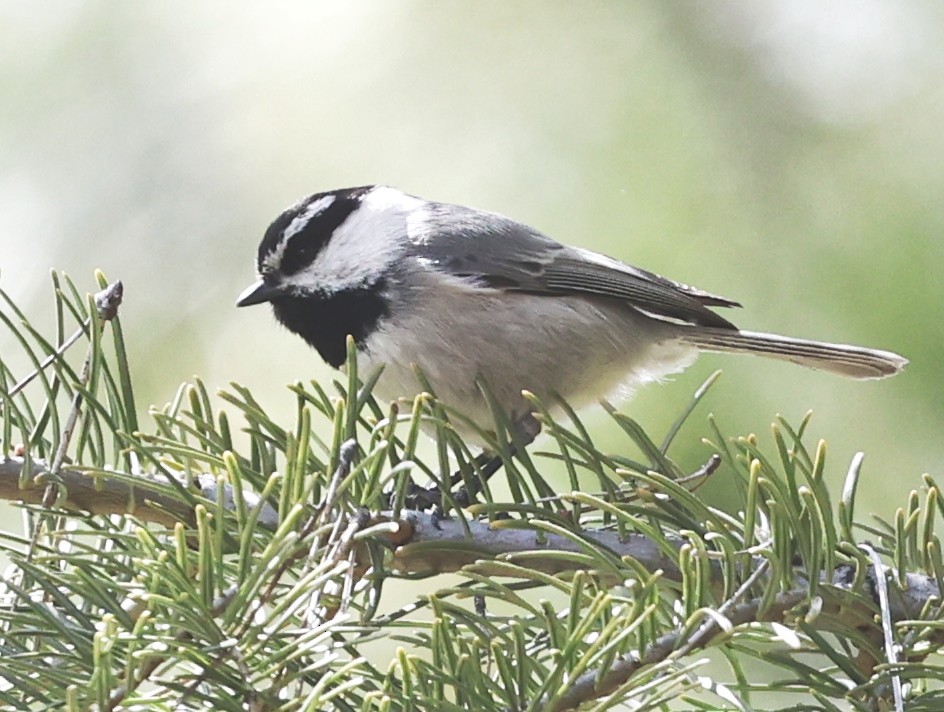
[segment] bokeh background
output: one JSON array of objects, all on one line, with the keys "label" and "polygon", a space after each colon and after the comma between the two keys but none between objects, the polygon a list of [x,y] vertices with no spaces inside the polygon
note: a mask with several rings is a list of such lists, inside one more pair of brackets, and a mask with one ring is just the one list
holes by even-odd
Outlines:
[{"label": "bokeh background", "polygon": [[[786,1],[775,3],[458,2],[109,3],[83,2],[0,2],[0,285],[39,319],[49,311],[49,268],[63,269],[91,290],[94,268],[126,283],[125,317],[141,403],[163,404],[194,373],[214,387],[241,381],[273,408],[292,408],[283,383],[328,374],[301,342],[276,328],[265,309],[235,310],[232,300],[252,278],[255,248],[265,226],[282,208],[304,194],[345,185],[385,182],[417,194],[506,212],[551,234],[744,302],[736,320],[748,328],[894,348],[913,360],[906,374],[892,381],[857,383],[757,359],[705,355],[687,374],[639,394],[628,411],[659,435],[707,374],[720,367],[726,372],[674,452],[692,467],[704,456],[705,413],[714,411],[727,432],[765,431],[775,412],[795,421],[814,409],[814,433],[828,438],[837,478],[855,449],[867,450],[864,503],[887,516],[924,471],[940,475],[944,443],[942,345],[944,288],[944,10],[938,3]],[[612,429],[605,416],[592,416],[603,438]]]},{"label": "bokeh background", "polygon": [[[681,438],[674,455],[691,467],[705,458],[706,413],[715,412],[727,433],[765,432],[776,412],[796,421],[813,408],[813,432],[830,440],[833,476],[839,480],[853,451],[865,449],[864,506],[889,516],[924,471],[941,475],[944,389],[941,360],[944,290],[944,8],[936,2],[637,2],[288,2],[238,5],[222,2],[117,3],[62,0],[56,3],[0,2],[0,285],[39,320],[50,319],[48,270],[62,268],[90,290],[95,267],[126,284],[124,315],[141,403],[163,404],[194,373],[216,387],[235,380],[254,389],[264,403],[291,414],[292,401],[282,384],[329,374],[299,340],[276,328],[265,309],[235,310],[234,297],[252,280],[256,245],[269,220],[303,194],[346,185],[386,182],[417,194],[506,212],[551,234],[744,302],[736,320],[745,327],[898,349],[913,360],[906,374],[893,380],[863,384],[746,357],[704,356],[687,374],[638,394],[628,411],[659,436],[702,380],[717,367],[726,373]],[[596,413],[588,419],[615,448],[621,446],[607,417]],[[6,333],[0,349],[15,346]]]},{"label": "bokeh background", "polygon": [[[505,212],[548,233],[744,302],[736,318],[743,327],[897,349],[913,361],[903,376],[883,382],[852,382],[761,359],[709,355],[664,386],[647,388],[624,408],[659,438],[706,376],[721,367],[725,374],[681,434],[671,454],[690,470],[707,458],[708,412],[732,435],[756,431],[769,447],[769,424],[778,412],[796,423],[813,408],[812,433],[830,440],[829,476],[837,493],[852,453],[866,450],[858,513],[891,517],[924,472],[944,478],[944,370],[939,353],[944,333],[944,6],[935,2],[781,0],[767,3],[460,1],[118,3],[88,0],[0,1],[0,285],[42,325],[52,326],[49,269],[62,269],[91,291],[95,267],[126,284],[123,317],[140,403],[162,405],[195,373],[214,388],[238,381],[290,423],[295,402],[283,385],[299,379],[332,377],[300,340],[278,329],[265,309],[235,310],[234,298],[253,278],[256,245],[271,218],[302,194],[381,181],[423,196]],[[628,448],[607,416],[591,409],[586,422],[608,450]],[[729,506],[730,479],[722,472],[702,491],[719,506]],[[19,529],[13,509],[2,507],[0,526]],[[6,355],[17,343],[4,331],[0,347]]]},{"label": "bokeh background", "polygon": [[[95,267],[126,284],[123,313],[141,404],[163,404],[195,373],[215,388],[237,380],[289,419],[294,401],[282,386],[295,380],[331,376],[300,340],[277,328],[266,309],[235,310],[234,297],[253,279],[256,244],[271,218],[301,195],[336,187],[384,181],[416,194],[505,212],[567,242],[586,246],[745,303],[735,318],[743,327],[896,349],[913,360],[905,375],[885,382],[854,382],[747,357],[704,356],[685,374],[641,393],[626,409],[659,437],[708,374],[721,367],[726,373],[682,434],[673,454],[688,468],[705,460],[708,411],[730,435],[756,431],[764,438],[776,412],[796,423],[809,408],[816,411],[811,432],[830,441],[830,475],[837,489],[853,452],[867,451],[859,510],[891,516],[924,471],[941,478],[944,453],[944,371],[939,353],[944,333],[944,6],[935,2],[781,0],[777,2],[424,2],[124,3],[65,0],[52,3],[0,0],[0,285],[42,324],[51,324],[49,269],[63,269],[90,291]],[[587,419],[609,449],[624,447],[608,417],[596,412]],[[724,479],[706,490],[723,505]],[[16,348],[4,332],[0,349]]]}]

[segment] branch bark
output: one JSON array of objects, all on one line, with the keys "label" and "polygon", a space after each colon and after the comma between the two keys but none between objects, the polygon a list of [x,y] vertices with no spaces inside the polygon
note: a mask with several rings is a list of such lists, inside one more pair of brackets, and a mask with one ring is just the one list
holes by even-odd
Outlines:
[{"label": "branch bark", "polygon": [[[428,512],[403,510],[395,517],[392,512],[374,512],[364,527],[393,522],[395,526],[386,536],[393,549],[392,568],[399,573],[430,575],[455,572],[474,563],[481,574],[490,574],[488,561],[514,559],[525,560],[528,567],[542,573],[555,575],[585,568],[580,561],[541,554],[549,552],[581,553],[585,549],[568,537],[477,520],[444,519]],[[89,474],[77,469],[63,468],[58,475],[67,494],[58,503],[63,509],[99,515],[132,515],[143,521],[171,527],[178,522],[192,522],[192,509],[177,497],[159,491],[168,485],[164,479],[142,477],[132,485],[124,480]],[[681,575],[675,558],[655,541],[641,534],[631,534],[623,539],[616,531],[584,530],[578,535],[590,545],[606,547],[616,558],[631,557],[652,573],[660,569],[669,580],[679,580]],[[918,616],[926,601],[941,594],[934,578],[919,573],[905,573],[903,587],[889,581],[889,609],[893,622]],[[0,500],[20,501],[29,504],[42,504],[44,486],[35,482],[37,476],[48,473],[41,461],[31,462],[29,486],[21,490],[17,484],[25,461],[19,457],[0,459]],[[242,492],[246,507],[260,507],[259,525],[272,528],[278,525],[278,513],[253,492]],[[220,495],[214,476],[198,477],[199,495],[215,503]],[[877,601],[874,576],[867,576],[864,584],[869,599]],[[232,509],[235,494],[228,484],[222,493],[225,507]],[[842,586],[847,574],[837,569],[832,584]]]},{"label": "branch bark", "polygon": [[[99,515],[133,515],[144,521],[171,527],[178,521],[186,522],[192,520],[192,510],[178,498],[169,496],[157,490],[157,485],[166,485],[166,480],[142,478],[140,486],[132,487],[122,480],[90,475],[79,470],[63,467],[56,476],[67,494],[57,504],[68,511],[79,511]],[[46,485],[37,483],[37,477],[50,474],[43,461],[35,461],[29,464],[29,477],[27,487],[20,489],[19,478],[26,464],[22,457],[7,457],[0,461],[0,500],[17,501],[33,505],[42,505]]]},{"label": "branch bark", "polygon": [[[389,522],[396,522],[396,529],[387,535],[393,548],[393,570],[402,573],[432,575],[457,571],[478,562],[484,575],[490,573],[487,561],[496,558],[526,557],[528,567],[552,575],[582,568],[576,562],[554,557],[541,557],[542,552],[582,553],[582,547],[570,539],[556,534],[498,527],[476,520],[443,519],[427,512],[403,510],[395,518],[391,512],[378,512],[369,519],[366,526]],[[165,478],[142,478],[132,486],[122,479],[110,479],[97,473],[93,476],[76,469],[63,468],[57,475],[66,494],[58,503],[63,509],[99,515],[132,515],[143,521],[171,527],[178,521],[191,522],[194,514],[187,504],[159,490],[167,484]],[[628,556],[637,560],[650,572],[661,569],[666,577],[677,581],[680,577],[676,561],[649,538],[635,533],[622,540],[615,531],[584,531],[580,535],[592,545],[607,547],[616,558]],[[31,463],[29,486],[22,490],[17,485],[24,463],[23,458],[11,457],[0,461],[0,499],[42,505],[44,487],[34,482],[39,475],[48,474],[42,462]],[[241,493],[248,508],[262,506],[259,523],[272,529],[278,524],[278,513],[253,493]],[[199,492],[195,493],[215,502],[220,495],[214,477],[198,477]],[[226,508],[233,508],[234,491],[227,485],[222,494]]]}]

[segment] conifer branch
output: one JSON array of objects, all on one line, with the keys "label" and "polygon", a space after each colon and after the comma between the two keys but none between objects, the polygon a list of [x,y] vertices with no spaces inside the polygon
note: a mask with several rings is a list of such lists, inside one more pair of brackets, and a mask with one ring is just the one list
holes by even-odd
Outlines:
[{"label": "conifer branch", "polygon": [[[721,624],[716,618],[710,618],[697,634],[687,641],[682,631],[677,629],[659,636],[640,656],[627,656],[616,661],[608,670],[602,671],[595,669],[585,673],[568,685],[566,692],[540,706],[541,712],[564,712],[575,709],[588,701],[602,698],[615,692],[644,667],[655,665],[697,649],[707,647],[711,640],[724,632]],[[782,620],[790,610],[804,602],[809,592],[803,588],[778,594],[770,605],[765,609],[763,599],[755,599],[734,605],[724,617],[727,625],[731,628],[753,622]]]},{"label": "conifer branch", "polygon": [[[360,527],[364,529],[390,523],[383,534],[393,551],[391,569],[402,574],[429,576],[456,572],[473,565],[481,575],[501,574],[505,569],[489,567],[489,560],[524,560],[530,569],[552,576],[585,569],[578,560],[542,555],[546,552],[581,553],[585,549],[571,537],[524,528],[509,528],[499,521],[444,519],[434,513],[403,509],[396,517],[390,511],[373,513]],[[169,527],[193,521],[193,509],[178,496],[158,491],[155,486],[167,485],[160,479],[139,478],[141,484],[89,474],[75,469],[62,469],[59,474],[66,495],[56,505],[66,510],[98,515],[131,515],[140,520]],[[650,572],[659,572],[667,580],[680,580],[678,560],[662,549],[657,541],[636,532],[621,537],[617,531],[582,529],[577,534],[591,546],[601,547],[618,558],[630,557]],[[903,586],[889,580],[887,611],[892,622],[916,617],[928,602],[941,596],[935,577],[909,572],[902,574]],[[23,489],[16,487],[25,461],[20,456],[0,459],[0,499],[36,505],[42,504],[43,492],[41,484]],[[254,493],[242,493],[247,507],[261,507],[260,524],[272,530],[277,524],[277,512]],[[201,496],[216,503],[219,488],[212,475],[197,478]],[[833,585],[849,588],[853,579],[849,565],[840,565],[833,573]],[[878,583],[873,570],[865,577],[862,592],[878,606]],[[223,506],[229,510],[235,509],[233,487],[224,485]],[[30,481],[40,480],[47,472],[40,461],[30,466]],[[604,572],[602,583],[618,583],[607,580]]]},{"label": "conifer branch", "polygon": [[[536,399],[533,403],[555,452],[525,451],[501,413],[480,440],[501,455],[511,499],[482,490],[482,502],[452,516],[396,506],[416,473],[436,481],[455,464],[465,479],[483,475],[482,465],[452,425],[464,417],[422,393],[409,411],[375,402],[370,393],[381,372],[357,376],[355,343],[349,340],[346,378],[331,395],[320,383],[291,386],[298,408],[294,427],[275,421],[246,389],[236,384],[218,396],[238,410],[246,442],[234,437],[228,409],[219,408],[201,381],[184,385],[164,408],[152,411],[153,431],[138,426],[130,369],[116,312],[56,275],[57,335],[49,340],[0,292],[14,317],[0,316],[23,349],[31,372],[19,379],[0,353],[0,454],[0,498],[37,507],[24,535],[3,534],[0,549],[12,561],[12,573],[0,578],[0,705],[56,704],[107,709],[153,703],[214,705],[222,696],[250,709],[271,709],[289,699],[308,709],[418,708],[569,710],[593,701],[600,710],[624,703],[653,707],[690,693],[749,699],[757,684],[742,670],[739,658],[763,658],[787,674],[771,686],[818,698],[900,708],[923,696],[930,705],[944,674],[930,657],[944,647],[940,624],[944,563],[936,528],[944,514],[942,489],[927,475],[892,523],[862,524],[853,515],[862,457],[854,458],[837,507],[824,480],[825,442],[807,450],[807,417],[796,430],[780,418],[773,428],[776,454],[763,451],[754,435],[730,440],[711,420],[713,458],[690,477],[667,456],[669,445],[717,375],[710,377],[659,444],[640,425],[608,404],[605,408],[629,439],[617,455],[601,452],[573,409],[559,402],[571,423],[561,422]],[[723,461],[741,497],[735,510],[718,510],[693,491]],[[399,610],[378,612],[388,577],[413,579],[458,572],[465,583],[430,584],[403,599],[385,595]],[[701,651],[722,646],[734,673],[733,685],[692,675]],[[374,665],[365,644],[380,637],[403,644],[389,664]],[[77,373],[64,352],[88,336],[88,355]],[[553,458],[570,477],[566,493],[540,464]],[[417,454],[420,429],[434,434],[436,461]],[[565,602],[540,600],[518,593],[533,587],[561,592]],[[99,286],[115,308],[122,294],[98,275]],[[425,606],[434,618],[412,615]]]}]

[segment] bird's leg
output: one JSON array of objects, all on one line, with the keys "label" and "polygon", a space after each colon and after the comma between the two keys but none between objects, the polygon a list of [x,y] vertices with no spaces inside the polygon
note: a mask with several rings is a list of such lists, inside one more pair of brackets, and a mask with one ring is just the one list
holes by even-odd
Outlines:
[{"label": "bird's leg", "polygon": [[[487,481],[500,469],[503,463],[502,457],[489,451],[482,451],[474,460],[474,478],[467,485],[463,484],[455,493],[452,498],[458,508],[468,506],[482,489]],[[411,509],[426,510],[443,506],[443,496],[439,485],[433,485],[425,488],[412,484],[406,498],[406,506]],[[530,412],[513,422],[513,427],[522,446],[527,446],[537,437],[541,428],[540,424]],[[460,470],[450,475],[449,490],[460,484],[466,482]],[[511,442],[508,454],[513,457],[517,452],[517,446]]]},{"label": "bird's leg", "polygon": [[[475,477],[468,485],[464,484],[457,490],[453,498],[457,506],[465,507],[472,503],[477,493],[481,491],[487,482],[501,467],[503,463],[501,456],[483,450],[475,459],[476,466]],[[541,425],[531,413],[527,413],[514,422],[512,426],[518,436],[522,447],[529,445],[540,433]],[[461,472],[455,472],[451,480],[451,487],[464,482]],[[509,446],[509,456],[514,457],[519,449],[513,441]]]},{"label": "bird's leg", "polygon": [[[483,488],[485,483],[503,466],[503,458],[489,451],[485,450],[475,457],[473,475],[468,487],[464,484],[457,490],[453,498],[458,507],[466,507],[473,501],[476,494]],[[450,489],[465,481],[461,471],[457,471],[451,475]],[[510,444],[509,455],[513,457],[516,453],[515,444]]]},{"label": "bird's leg", "polygon": [[[502,467],[503,462],[501,457],[486,450],[478,454],[474,459],[474,471],[470,489],[474,493],[469,495],[465,486],[461,487],[452,497],[457,507],[465,507],[470,503],[474,494],[481,490],[480,482],[485,482]],[[424,511],[432,509],[441,514],[444,506],[442,489],[438,483],[425,487],[418,485],[411,480],[408,484],[408,488],[405,500],[405,506],[409,509]],[[447,491],[451,491],[458,484],[464,482],[462,471],[456,471],[449,476],[448,487]],[[514,445],[510,453],[514,455]]]},{"label": "bird's leg", "polygon": [[[425,487],[417,484],[413,481],[411,476],[407,475],[409,479],[404,500],[404,507],[411,510],[424,511],[432,509],[440,509],[442,501],[442,493],[440,487],[436,484]],[[393,506],[396,493],[395,491],[390,493],[390,505]]]}]

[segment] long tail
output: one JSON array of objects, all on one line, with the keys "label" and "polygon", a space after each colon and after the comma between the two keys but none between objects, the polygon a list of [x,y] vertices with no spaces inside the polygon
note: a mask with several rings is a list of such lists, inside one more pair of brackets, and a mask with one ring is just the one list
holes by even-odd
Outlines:
[{"label": "long tail", "polygon": [[708,327],[695,327],[685,330],[681,336],[682,340],[706,351],[745,353],[751,353],[792,362],[807,367],[859,379],[874,379],[888,377],[901,371],[908,362],[904,357],[892,352],[855,346],[826,343],[768,334]]}]

